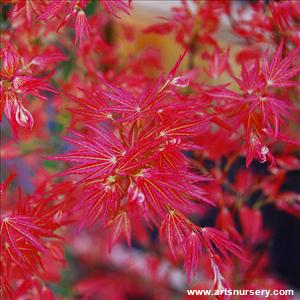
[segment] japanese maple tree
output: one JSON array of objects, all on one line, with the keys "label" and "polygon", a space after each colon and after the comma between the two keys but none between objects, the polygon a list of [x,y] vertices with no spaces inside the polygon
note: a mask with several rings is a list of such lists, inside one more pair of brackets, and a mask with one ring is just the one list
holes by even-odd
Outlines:
[{"label": "japanese maple tree", "polygon": [[[300,171],[299,108],[300,39],[300,3],[296,1],[228,1],[182,0],[179,6],[171,8],[169,14],[142,26],[134,22],[141,0],[80,0],[60,1],[6,0],[1,3],[0,93],[1,143],[1,208],[0,229],[1,299],[125,299],[191,299],[185,293],[188,288],[215,290],[234,289],[284,289],[290,286],[274,270],[271,248],[276,235],[268,220],[267,208],[280,212],[299,224],[299,184],[295,183]],[[158,45],[157,39],[168,44],[168,56]],[[235,299],[225,295],[208,296],[204,299]],[[273,296],[269,299],[293,299],[287,296]],[[150,41],[149,47],[140,46]]]}]

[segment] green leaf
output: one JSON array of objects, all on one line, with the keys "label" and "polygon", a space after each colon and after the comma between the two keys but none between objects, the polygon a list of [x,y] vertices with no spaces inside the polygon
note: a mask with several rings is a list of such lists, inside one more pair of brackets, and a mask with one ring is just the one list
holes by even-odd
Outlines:
[{"label": "green leaf", "polygon": [[56,170],[58,165],[58,163],[54,161],[43,160],[42,163],[45,168],[48,169]]},{"label": "green leaf", "polygon": [[62,63],[62,76],[65,82],[66,81],[67,81],[72,71],[73,71],[75,62],[73,54],[70,57],[70,59]]},{"label": "green leaf", "polygon": [[87,16],[93,15],[96,12],[97,2],[96,0],[91,0],[93,1],[90,1],[86,7],[85,12]]}]

